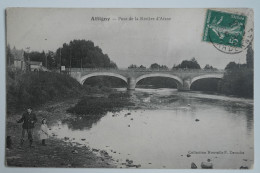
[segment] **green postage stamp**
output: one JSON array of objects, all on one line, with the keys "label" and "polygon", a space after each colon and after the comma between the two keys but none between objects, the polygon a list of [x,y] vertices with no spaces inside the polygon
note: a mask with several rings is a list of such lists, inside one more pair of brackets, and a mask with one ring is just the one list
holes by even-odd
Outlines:
[{"label": "green postage stamp", "polygon": [[245,26],[247,17],[243,15],[234,14],[225,12],[210,10],[208,10],[207,13],[204,30],[203,41],[219,44],[229,46],[241,48],[242,46],[242,42],[245,31]]}]

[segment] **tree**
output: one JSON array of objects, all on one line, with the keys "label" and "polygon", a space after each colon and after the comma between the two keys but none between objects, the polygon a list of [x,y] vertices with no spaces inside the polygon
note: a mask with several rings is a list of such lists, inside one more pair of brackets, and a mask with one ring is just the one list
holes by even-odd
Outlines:
[{"label": "tree", "polygon": [[154,64],[151,64],[150,69],[155,70],[168,70],[169,68],[165,65],[160,65],[156,63],[152,63]]},{"label": "tree", "polygon": [[115,62],[111,61],[109,65],[109,68],[117,69],[118,68]]},{"label": "tree", "polygon": [[[56,50],[55,61],[57,64],[61,64],[63,66],[77,68],[82,68],[80,67],[87,68],[117,68],[116,64],[112,61],[110,59],[107,54],[103,53],[101,48],[97,46],[95,46],[93,42],[89,40],[88,41],[84,40],[74,40],[69,43],[70,44],[64,43],[62,47]],[[60,61],[61,58],[61,63]]]},{"label": "tree", "polygon": [[141,69],[146,69],[146,67],[142,65],[138,68]]},{"label": "tree", "polygon": [[223,78],[220,83],[219,88],[220,91],[225,94],[231,95],[235,95],[244,97],[248,97],[253,98],[253,88],[254,84],[253,79],[253,71],[252,69],[248,69],[245,67],[242,68],[229,70],[225,73]]},{"label": "tree", "polygon": [[152,63],[154,64],[151,64],[150,69],[157,70],[161,69],[160,68],[160,65],[156,63]]},{"label": "tree", "polygon": [[45,55],[47,59],[47,65],[48,69],[54,69],[58,66],[57,65],[55,58],[54,59],[55,55],[54,52],[50,51],[47,51],[49,52],[45,54]]},{"label": "tree", "polygon": [[14,58],[11,52],[11,49],[9,43],[6,48],[6,64],[10,66],[10,65],[14,63]]},{"label": "tree", "polygon": [[201,69],[201,68],[196,59],[194,58],[190,59],[192,60],[184,60],[180,63],[182,64],[177,65],[176,68],[183,68],[186,69],[184,68],[193,69]]},{"label": "tree", "polygon": [[165,65],[161,65],[160,68],[162,70],[169,70],[169,68]]},{"label": "tree", "polygon": [[205,70],[209,69],[213,69],[213,67],[208,64],[206,64],[204,68]]},{"label": "tree", "polygon": [[136,69],[137,67],[137,65],[132,64],[127,68],[130,69]]},{"label": "tree", "polygon": [[234,62],[230,62],[226,65],[225,70],[229,70],[238,69],[239,68],[239,64],[238,64]]},{"label": "tree", "polygon": [[204,70],[217,70],[217,68],[215,68],[212,66],[208,64],[206,64],[204,68]]},{"label": "tree", "polygon": [[254,52],[252,48],[252,44],[251,43],[248,47],[246,56],[247,68],[251,68],[252,69],[254,65]]}]

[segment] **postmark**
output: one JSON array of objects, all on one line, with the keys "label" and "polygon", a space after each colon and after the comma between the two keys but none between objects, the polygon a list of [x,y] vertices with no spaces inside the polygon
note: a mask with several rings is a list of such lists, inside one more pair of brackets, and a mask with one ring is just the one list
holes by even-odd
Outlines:
[{"label": "postmark", "polygon": [[236,54],[241,52],[246,49],[252,43],[253,37],[253,28],[251,25],[247,26],[248,18],[246,15],[225,12],[212,10],[208,10],[207,12],[205,24],[203,37],[203,41],[212,43],[215,48],[224,53],[231,54]]}]

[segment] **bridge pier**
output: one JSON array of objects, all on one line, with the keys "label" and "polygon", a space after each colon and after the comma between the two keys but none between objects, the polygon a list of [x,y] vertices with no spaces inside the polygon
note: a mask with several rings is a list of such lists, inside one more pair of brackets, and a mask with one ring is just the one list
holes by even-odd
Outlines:
[{"label": "bridge pier", "polygon": [[135,90],[136,83],[136,79],[134,77],[131,77],[127,78],[127,85],[128,83],[127,89],[130,90]]},{"label": "bridge pier", "polygon": [[191,79],[187,79],[183,80],[183,85],[182,86],[178,86],[178,90],[181,91],[190,91],[191,81]]}]

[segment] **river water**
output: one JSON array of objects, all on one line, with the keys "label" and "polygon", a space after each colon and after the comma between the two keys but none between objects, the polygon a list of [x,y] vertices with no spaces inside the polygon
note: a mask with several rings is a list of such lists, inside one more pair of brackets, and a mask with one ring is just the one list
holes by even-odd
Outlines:
[{"label": "river water", "polygon": [[115,113],[108,112],[104,117],[90,126],[82,124],[78,118],[73,125],[63,122],[59,122],[51,128],[58,138],[63,139],[67,137],[75,144],[85,145],[93,149],[104,150],[113,158],[117,167],[127,167],[126,160],[133,160],[132,164],[141,165],[141,168],[159,168],[190,169],[193,161],[199,169],[201,164],[209,159],[214,169],[238,169],[242,166],[253,167],[254,159],[253,100],[194,92],[179,92],[174,89],[136,89],[132,94],[133,99],[137,100],[139,105],[137,109],[123,109],[122,111]]}]

